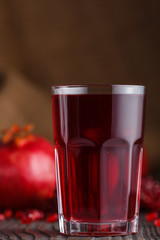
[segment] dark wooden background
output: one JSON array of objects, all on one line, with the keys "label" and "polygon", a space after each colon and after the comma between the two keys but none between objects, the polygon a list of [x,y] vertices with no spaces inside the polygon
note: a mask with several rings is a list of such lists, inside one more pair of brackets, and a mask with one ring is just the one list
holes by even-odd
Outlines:
[{"label": "dark wooden background", "polygon": [[6,1],[0,0],[0,71],[6,75],[5,81],[1,80],[0,97],[0,109],[1,113],[0,124],[0,128],[8,126],[15,121],[21,124],[29,122],[35,123],[36,127],[35,131],[40,134],[52,140],[52,125],[50,95],[50,88],[52,84],[81,83],[111,83],[144,84],[147,86],[147,106],[146,121],[145,142],[150,156],[152,168],[159,169],[160,165],[160,150],[159,145],[160,137],[160,69],[159,65],[160,61],[160,0],[123,1],[91,0],[70,1],[36,0],[29,1],[23,0],[12,0]]}]

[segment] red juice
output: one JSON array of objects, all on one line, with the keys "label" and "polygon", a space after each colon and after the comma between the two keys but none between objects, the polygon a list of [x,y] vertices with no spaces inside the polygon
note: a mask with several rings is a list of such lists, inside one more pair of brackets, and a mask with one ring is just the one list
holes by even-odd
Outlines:
[{"label": "red juice", "polygon": [[[132,222],[139,214],[139,203],[141,170],[141,162],[144,126],[144,95],[140,94],[68,94],[70,95],[61,94],[52,96],[53,122],[53,128],[56,153],[57,175],[59,202],[59,213],[66,222],[75,221],[82,223],[90,223],[92,229],[92,224],[97,223],[102,225],[106,223],[123,222]],[[118,231],[123,233],[123,229]]]}]

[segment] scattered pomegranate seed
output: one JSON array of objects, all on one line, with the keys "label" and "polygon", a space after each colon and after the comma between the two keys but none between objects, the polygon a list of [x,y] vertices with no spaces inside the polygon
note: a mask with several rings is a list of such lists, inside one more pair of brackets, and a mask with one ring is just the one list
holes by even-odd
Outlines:
[{"label": "scattered pomegranate seed", "polygon": [[157,218],[154,222],[154,225],[158,227],[160,227],[160,217],[158,220]]},{"label": "scattered pomegranate seed", "polygon": [[5,218],[4,214],[0,214],[0,221],[3,221]]},{"label": "scattered pomegranate seed", "polygon": [[146,216],[147,221],[152,222],[158,218],[159,214],[156,212],[149,212],[151,213],[147,213]]},{"label": "scattered pomegranate seed", "polygon": [[13,213],[12,210],[8,209],[9,210],[5,210],[4,213],[5,218],[8,219],[12,218]]},{"label": "scattered pomegranate seed", "polygon": [[49,215],[46,219],[47,222],[53,222],[57,221],[58,217],[58,215],[56,213],[54,214]]},{"label": "scattered pomegranate seed", "polygon": [[19,219],[23,217],[24,215],[25,214],[21,211],[17,211],[15,214],[15,218],[18,218]]},{"label": "scattered pomegranate seed", "polygon": [[27,215],[28,216],[23,216],[21,219],[21,223],[26,224],[28,224],[32,222],[33,221],[31,217]]},{"label": "scattered pomegranate seed", "polygon": [[28,210],[24,212],[20,211],[17,211],[15,215],[15,218],[19,218],[21,221],[21,222],[26,224],[31,222],[33,221],[40,220],[44,219],[44,213],[42,211],[35,209],[30,209],[32,210]]},{"label": "scattered pomegranate seed", "polygon": [[27,213],[28,217],[29,215],[33,221],[40,220],[42,220],[44,217],[44,213],[43,212],[36,209],[32,209],[34,210],[29,210]]},{"label": "scattered pomegranate seed", "polygon": [[157,212],[151,212],[145,215],[147,221],[153,221],[157,219],[159,215]]}]

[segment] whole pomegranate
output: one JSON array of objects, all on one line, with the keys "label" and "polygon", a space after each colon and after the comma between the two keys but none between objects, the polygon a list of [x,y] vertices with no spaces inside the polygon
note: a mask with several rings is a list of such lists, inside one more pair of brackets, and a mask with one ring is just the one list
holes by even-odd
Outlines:
[{"label": "whole pomegranate", "polygon": [[55,167],[54,156],[54,150],[52,145],[45,139],[39,136],[30,133],[33,127],[32,124],[25,126],[21,128],[17,125],[13,125],[10,130],[4,130],[2,138],[0,144],[0,208],[6,208],[19,209],[35,207],[39,207],[43,206],[48,199],[53,199],[56,187]]}]

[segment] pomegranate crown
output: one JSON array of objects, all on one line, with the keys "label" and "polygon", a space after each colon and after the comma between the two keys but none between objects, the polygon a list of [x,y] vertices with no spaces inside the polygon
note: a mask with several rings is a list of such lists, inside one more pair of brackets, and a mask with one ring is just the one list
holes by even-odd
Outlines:
[{"label": "pomegranate crown", "polygon": [[12,128],[2,130],[1,133],[1,139],[2,143],[7,144],[12,143],[12,142],[17,146],[19,147],[25,144],[30,141],[33,141],[35,138],[35,136],[31,133],[34,128],[34,124],[28,124],[21,127],[17,124],[14,124],[10,127]]}]

